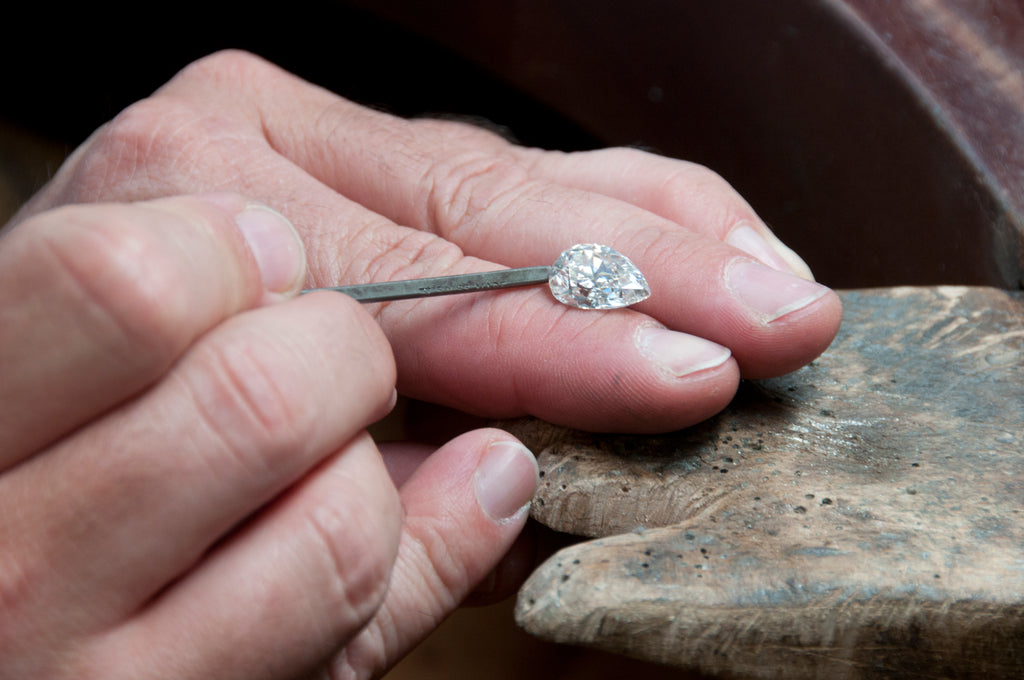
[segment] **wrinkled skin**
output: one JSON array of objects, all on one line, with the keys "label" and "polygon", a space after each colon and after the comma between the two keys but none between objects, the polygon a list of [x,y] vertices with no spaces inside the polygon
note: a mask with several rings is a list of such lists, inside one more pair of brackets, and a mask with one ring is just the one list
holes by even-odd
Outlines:
[{"label": "wrinkled skin", "polygon": [[[244,53],[226,52],[191,65],[152,97],[132,106],[86,141],[0,237],[0,673],[1,677],[174,678],[369,677],[385,671],[483,581],[496,598],[514,587],[517,559],[501,560],[517,540],[537,481],[534,460],[507,433],[486,429],[469,431],[435,450],[411,445],[376,446],[364,430],[389,410],[395,391],[483,417],[532,416],[597,431],[667,432],[705,419],[727,405],[740,379],[791,372],[825,350],[842,314],[835,293],[812,282],[805,264],[774,237],[746,202],[709,169],[628,149],[565,154],[517,147],[484,130],[452,122],[403,120],[357,106]],[[300,288],[545,264],[576,242],[607,243],[630,257],[649,278],[654,295],[634,309],[600,313],[567,309],[540,288],[363,306],[335,293],[295,296]]]}]

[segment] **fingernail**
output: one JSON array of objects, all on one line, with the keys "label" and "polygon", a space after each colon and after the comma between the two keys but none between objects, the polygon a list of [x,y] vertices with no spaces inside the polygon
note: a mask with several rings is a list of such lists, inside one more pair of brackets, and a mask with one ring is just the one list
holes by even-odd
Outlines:
[{"label": "fingernail", "polygon": [[783,272],[789,272],[808,280],[815,280],[807,264],[791,249],[769,231],[759,231],[749,224],[742,223],[730,232],[724,242],[751,255],[770,267]]},{"label": "fingernail", "polygon": [[502,522],[516,517],[527,508],[537,488],[539,481],[539,474],[536,460],[531,452],[519,442],[502,440],[491,444],[486,451],[477,468],[474,477],[476,497],[483,512],[496,522]]},{"label": "fingernail", "polygon": [[305,267],[305,258],[303,246],[295,229],[287,219],[272,209],[256,204],[250,204],[235,216],[236,224],[243,235],[257,263],[264,286],[269,292],[284,293],[298,288],[304,275]]},{"label": "fingernail", "polygon": [[790,313],[806,307],[826,294],[829,289],[811,281],[752,262],[739,259],[726,270],[726,284],[739,300],[760,317],[763,322],[770,323]]},{"label": "fingernail", "polygon": [[636,347],[642,355],[661,370],[675,377],[680,377],[719,366],[726,362],[731,355],[730,350],[717,344],[698,337],[656,326],[640,327],[634,337]]}]

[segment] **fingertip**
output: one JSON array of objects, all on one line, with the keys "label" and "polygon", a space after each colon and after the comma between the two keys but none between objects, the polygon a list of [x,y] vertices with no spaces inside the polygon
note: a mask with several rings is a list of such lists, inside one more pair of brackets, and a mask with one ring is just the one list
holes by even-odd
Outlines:
[{"label": "fingertip", "polygon": [[781,317],[770,325],[770,333],[745,343],[743,351],[734,351],[744,379],[763,379],[781,376],[802,368],[826,352],[838,333],[842,322],[843,306],[840,296],[832,289],[825,289],[822,295],[806,306]]},{"label": "fingertip", "polygon": [[[401,649],[421,638],[482,583],[484,599],[506,589],[515,574],[496,567],[517,539],[527,519],[529,501],[538,486],[539,476],[533,455],[511,435],[498,429],[482,429],[465,433],[448,442],[427,457],[400,489],[404,518],[402,545],[393,571],[391,592],[384,606],[388,613],[384,618],[394,628],[388,632],[395,649]],[[510,565],[515,573],[522,570],[522,563]]]},{"label": "fingertip", "polygon": [[651,362],[657,370],[672,378],[680,378],[696,373],[717,368],[729,360],[731,352],[728,348],[696,336],[671,330],[660,326],[646,324],[639,326],[634,336],[634,342],[640,354]]},{"label": "fingertip", "polygon": [[725,285],[750,316],[766,326],[790,314],[810,307],[833,291],[826,287],[786,271],[782,271],[744,258],[738,258],[727,266],[725,273]]},{"label": "fingertip", "polygon": [[390,414],[398,402],[398,393],[396,388],[397,368],[391,344],[379,325],[360,303],[346,295],[331,291],[318,291],[302,295],[293,304],[316,308],[316,313],[320,318],[343,322],[346,333],[357,332],[359,336],[356,353],[350,349],[346,356],[338,359],[340,365],[358,366],[376,376],[375,384],[380,390],[372,394],[364,395],[364,400],[373,399],[377,405],[374,422]]},{"label": "fingertip", "polygon": [[306,267],[305,251],[297,231],[287,218],[265,205],[251,202],[234,215],[234,220],[256,262],[264,286],[268,293],[289,297],[297,293],[305,277]]},{"label": "fingertip", "polygon": [[502,438],[494,441],[486,448],[475,470],[473,479],[476,499],[483,514],[494,522],[500,524],[511,522],[525,515],[539,484],[539,469],[533,453],[517,440],[510,438]]},{"label": "fingertip", "polygon": [[807,361],[812,360],[826,351],[836,337],[842,324],[843,314],[843,305],[840,296],[833,289],[827,289],[826,293],[806,312],[809,319],[813,319],[813,330],[812,335],[816,341],[813,351],[813,355]]},{"label": "fingertip", "polygon": [[[534,454],[517,439],[507,432],[494,428],[482,428],[461,434],[438,448],[429,456],[422,459],[418,469],[406,479],[402,491],[419,503],[427,502],[428,497],[435,502],[443,497],[445,502],[461,505],[463,516],[474,506],[478,512],[473,513],[493,527],[504,527],[525,521],[531,501],[539,485],[539,468]],[[392,452],[416,451],[417,446],[405,445],[386,445],[385,450],[388,454]]]},{"label": "fingertip", "polygon": [[[295,227],[286,217],[269,206],[234,192],[222,191],[187,196],[156,199],[151,203],[176,212],[195,213],[197,205],[212,207],[223,216],[230,218],[246,246],[259,275],[263,287],[270,300],[291,297],[298,293],[305,278],[307,266],[304,245]],[[210,222],[213,218],[210,213],[200,207],[198,218]]]}]

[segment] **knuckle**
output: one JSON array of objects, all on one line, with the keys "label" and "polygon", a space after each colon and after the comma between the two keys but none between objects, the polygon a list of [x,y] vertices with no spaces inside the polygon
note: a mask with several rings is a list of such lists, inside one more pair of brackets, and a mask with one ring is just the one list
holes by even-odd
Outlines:
[{"label": "knuckle", "polygon": [[[299,315],[276,316],[276,324],[254,326],[251,319],[240,317],[223,325],[191,350],[180,372],[189,402],[203,428],[206,440],[216,444],[209,451],[209,465],[219,474],[252,481],[255,485],[292,476],[381,416],[391,401],[396,369],[390,347],[379,328],[368,314],[325,314],[321,303],[311,299],[308,305],[293,305]],[[336,404],[347,404],[347,408],[339,414]],[[321,295],[320,302],[335,302]]]},{"label": "knuckle", "polygon": [[182,69],[171,82],[189,81],[198,80],[207,83],[217,83],[223,81],[236,82],[248,82],[243,76],[249,76],[259,72],[270,70],[270,63],[247,51],[238,49],[223,49],[215,52],[194,61]]},{"label": "knuckle", "polygon": [[670,172],[667,176],[664,183],[665,193],[676,198],[697,195],[703,195],[717,198],[734,194],[732,187],[723,177],[716,172],[704,166],[693,164],[686,164]]},{"label": "knuckle", "polygon": [[663,209],[682,204],[705,204],[710,207],[732,201],[739,196],[725,178],[708,167],[688,161],[660,156],[638,149],[626,147],[617,147],[597,151],[592,153],[602,154],[605,162],[621,167],[634,168],[641,172],[644,168],[655,169],[660,177],[660,181],[653,184],[655,188],[653,195],[655,205]]},{"label": "knuckle", "polygon": [[[623,240],[622,245],[635,261],[641,264],[642,271],[682,271],[705,272],[715,267],[721,266],[721,252],[717,242],[711,239],[683,237],[666,223],[641,216],[623,224],[622,232],[630,235]],[[712,285],[712,279],[708,278],[707,284]]]},{"label": "knuckle", "polygon": [[731,216],[749,210],[740,196],[722,176],[712,170],[700,165],[687,164],[671,171],[666,175],[657,194],[661,210],[671,212],[674,206],[686,205],[689,211],[702,215],[704,223],[724,226],[732,220]]},{"label": "knuckle", "polygon": [[447,535],[450,530],[445,528],[440,520],[429,522],[424,518],[420,518],[414,535],[410,534],[407,544],[408,550],[408,558],[417,572],[417,576],[429,586],[430,592],[460,594],[468,592],[472,584],[468,570],[460,557],[451,547]]},{"label": "knuckle", "polygon": [[161,170],[180,157],[178,149],[183,140],[174,131],[181,130],[190,113],[183,104],[155,96],[132,104],[99,129],[73,157],[71,181],[67,182],[71,202],[91,202],[113,195],[126,199],[138,198],[163,174]]},{"label": "knuckle", "polygon": [[[209,185],[211,170],[223,175],[244,177],[243,159],[251,157],[253,140],[262,139],[260,130],[239,103],[246,99],[238,91],[254,82],[265,82],[272,67],[258,57],[241,51],[225,51],[202,59],[187,66],[157,93],[130,105],[98,130],[73,155],[62,171],[65,202],[89,202],[112,197],[127,200],[192,191]],[[219,165],[202,167],[204,161],[217,161]]]},{"label": "knuckle", "polygon": [[[320,555],[327,582],[324,594],[337,604],[345,627],[356,629],[365,625],[384,602],[397,552],[401,508],[397,492],[389,485],[378,485],[373,488],[373,497],[362,502],[352,499],[345,503],[327,500],[312,507],[305,516],[305,532],[313,546],[313,554]],[[365,487],[362,481],[352,479],[351,485],[353,489]]]},{"label": "knuckle", "polygon": [[447,157],[432,164],[424,176],[425,213],[431,228],[442,236],[451,237],[460,229],[469,230],[479,223],[482,216],[500,214],[515,202],[533,183],[528,169],[517,160],[507,155],[475,152],[461,152]]},{"label": "knuckle", "polygon": [[261,57],[241,49],[223,49],[193,61],[185,67],[164,87],[164,91],[212,92],[220,96],[232,94],[250,88],[257,83],[265,83],[268,78],[281,77],[285,72]]},{"label": "knuckle", "polygon": [[[221,443],[227,458],[218,458],[210,465],[228,464],[240,469],[247,478],[261,480],[277,478],[287,467],[300,463],[294,453],[309,448],[308,435],[315,430],[315,415],[301,386],[301,381],[277,353],[269,349],[265,341],[239,336],[228,341],[203,343],[195,352],[195,369],[187,378],[200,419]],[[239,469],[218,471],[238,476]]]}]

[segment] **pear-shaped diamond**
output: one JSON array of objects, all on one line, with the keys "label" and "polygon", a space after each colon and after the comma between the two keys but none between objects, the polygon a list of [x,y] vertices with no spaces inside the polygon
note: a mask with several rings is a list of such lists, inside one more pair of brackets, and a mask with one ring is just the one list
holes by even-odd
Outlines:
[{"label": "pear-shaped diamond", "polygon": [[648,298],[651,293],[645,277],[631,261],[612,248],[597,244],[578,244],[563,252],[553,265],[549,281],[551,291],[555,298],[566,305],[583,309],[604,310],[626,307]]}]

